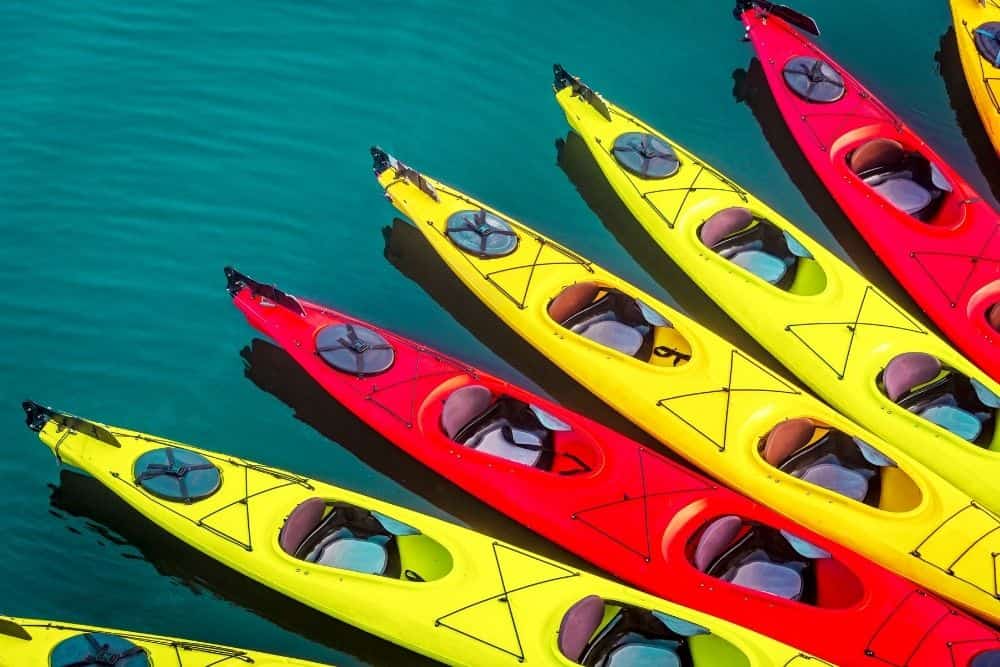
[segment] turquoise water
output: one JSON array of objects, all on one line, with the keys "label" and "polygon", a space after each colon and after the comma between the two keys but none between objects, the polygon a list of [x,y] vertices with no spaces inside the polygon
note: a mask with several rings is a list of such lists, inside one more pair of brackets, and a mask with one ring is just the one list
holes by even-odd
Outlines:
[{"label": "turquoise water", "polygon": [[[727,2],[638,2],[176,2],[149,9],[114,1],[39,0],[0,5],[0,227],[3,237],[0,385],[0,482],[7,510],[2,517],[0,604],[6,613],[116,626],[226,643],[345,665],[421,664],[421,659],[252,584],[166,536],[89,480],[63,472],[21,423],[20,400],[27,397],[79,414],[246,456],[443,516],[557,557],[570,558],[426,471],[339,410],[277,350],[258,342],[224,293],[224,264],[408,334],[511,379],[531,385],[634,434],[633,430],[488,317],[394,216],[372,178],[367,147],[377,142],[408,162],[500,207],[662,297],[751,350],[760,351],[643,238],[572,137],[558,160],[555,145],[568,131],[550,92],[551,64],[556,61],[709,160],[834,248],[896,296],[900,292],[811,180],[758,94],[752,107],[735,99],[733,89],[755,90],[739,73],[752,59]],[[821,43],[871,86],[988,197],[983,170],[997,170],[956,74],[946,3],[800,1],[796,6],[815,15],[824,30]],[[944,77],[935,56],[943,44]]]}]

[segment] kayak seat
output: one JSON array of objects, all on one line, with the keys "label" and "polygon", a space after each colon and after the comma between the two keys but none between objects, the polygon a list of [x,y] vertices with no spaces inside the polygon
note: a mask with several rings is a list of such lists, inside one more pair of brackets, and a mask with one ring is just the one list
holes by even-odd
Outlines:
[{"label": "kayak seat", "polygon": [[336,370],[360,376],[376,375],[389,369],[395,361],[395,351],[391,344],[379,333],[361,325],[344,323],[327,325],[320,329],[315,336],[316,353],[330,366]]},{"label": "kayak seat", "polygon": [[697,667],[694,655],[698,641],[712,637],[704,627],[662,612],[606,601],[594,594],[577,601],[566,613],[561,621],[558,636],[558,646],[563,655],[573,663],[593,667],[633,667],[639,665],[656,665],[660,667]]},{"label": "kayak seat", "polygon": [[508,222],[490,212],[481,209],[456,212],[450,216],[446,222],[446,235],[459,249],[482,258],[494,258],[506,256],[513,252],[518,247],[518,236]]},{"label": "kayak seat", "polygon": [[470,448],[517,463],[547,470],[551,468],[554,454],[554,431],[570,431],[570,426],[539,408],[508,396],[495,397],[486,386],[473,384],[457,389],[448,396],[442,408],[441,428],[449,438]]},{"label": "kayak seat", "polygon": [[989,448],[995,431],[1000,398],[994,392],[977,380],[966,376],[953,369],[944,366],[937,358],[925,353],[912,352],[899,355],[891,360],[881,375],[881,384],[884,392],[890,400],[912,412],[968,441]]},{"label": "kayak seat", "polygon": [[822,104],[835,102],[841,99],[845,93],[845,85],[842,76],[827,62],[816,58],[800,56],[791,59],[787,62],[783,70],[783,77],[787,86],[797,95],[809,102]]},{"label": "kayak seat", "polygon": [[46,664],[50,667],[96,667],[100,666],[129,667],[151,667],[152,663],[147,651],[130,640],[118,635],[102,632],[78,634],[63,640],[53,647]]},{"label": "kayak seat", "polygon": [[834,429],[819,428],[810,418],[796,418],[781,422],[766,435],[761,444],[761,454],[767,463],[793,476],[873,507],[879,507],[882,488],[882,469],[897,467],[894,462],[865,442]]},{"label": "kayak seat", "polygon": [[989,307],[986,312],[986,316],[987,322],[992,328],[998,332],[1000,332],[1000,302]]},{"label": "kayak seat", "polygon": [[996,649],[992,649],[977,654],[969,663],[969,667],[1000,667],[1000,650]]},{"label": "kayak seat", "polygon": [[790,234],[764,219],[755,217],[749,209],[742,207],[731,207],[719,211],[710,217],[699,229],[699,238],[706,246],[725,258],[769,283],[786,290],[792,286],[801,260],[813,260],[812,255]]},{"label": "kayak seat", "polygon": [[550,302],[548,312],[552,319],[568,329],[600,344],[632,357],[648,361],[653,351],[654,330],[658,327],[672,327],[668,320],[641,301],[631,297],[616,289],[602,287],[594,283],[577,283],[567,288]]},{"label": "kayak seat", "polygon": [[1000,68],[1000,22],[988,22],[981,25],[973,31],[973,36],[976,47],[982,58],[996,68]]},{"label": "kayak seat", "polygon": [[951,191],[951,187],[935,165],[918,153],[907,151],[899,142],[889,139],[874,139],[860,146],[848,155],[848,165],[860,178],[896,208],[921,220],[926,220],[933,216],[944,195]]},{"label": "kayak seat", "polygon": [[828,553],[803,540],[764,525],[745,521],[733,514],[716,519],[707,525],[696,539],[693,558],[695,567],[709,575],[734,584],[787,599],[815,604],[816,588],[814,560],[830,558]]},{"label": "kayak seat", "polygon": [[312,498],[303,502],[289,515],[279,535],[279,545],[288,554],[310,563],[367,574],[399,578],[401,566],[397,537],[420,534],[415,529],[383,515],[345,503],[329,503],[319,498]]},{"label": "kayak seat", "polygon": [[663,138],[644,132],[627,132],[617,137],[612,148],[612,154],[621,167],[644,179],[663,179],[675,175],[680,166],[680,162],[673,148]]}]

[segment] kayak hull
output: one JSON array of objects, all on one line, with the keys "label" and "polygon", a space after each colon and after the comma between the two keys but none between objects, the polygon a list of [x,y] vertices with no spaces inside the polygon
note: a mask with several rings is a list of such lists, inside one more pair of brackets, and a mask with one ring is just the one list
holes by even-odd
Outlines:
[{"label": "kayak hull", "polygon": [[[799,648],[835,664],[863,663],[872,643],[894,642],[914,654],[911,665],[935,665],[950,655],[960,664],[991,645],[995,632],[964,615],[952,615],[944,625],[937,622],[952,609],[909,583],[847,550],[738,495],[591,420],[394,333],[317,304],[296,297],[303,311],[271,306],[272,302],[245,286],[234,294],[234,303],[253,327],[276,342],[312,376],[329,394],[405,452],[488,504],[631,584],[658,596],[726,619]],[[826,550],[862,583],[863,599],[838,607],[837,592],[824,591],[829,608],[818,608],[736,586],[707,575],[693,566],[687,549],[697,529],[719,516],[734,515],[793,533]],[[450,439],[441,428],[441,405],[450,394],[470,385],[486,386],[496,396],[510,397],[540,408],[571,427],[575,442],[593,443],[592,452],[581,446],[574,456],[591,470],[575,470],[573,461],[554,464],[571,474],[559,474],[503,460],[462,446]],[[391,345],[397,354],[391,370],[372,378],[362,378],[330,368],[315,352],[315,339],[324,328],[345,325],[372,329]],[[902,607],[911,630],[888,637],[883,628],[894,624]],[[948,645],[963,645],[970,639],[977,642],[967,654],[949,652]],[[390,395],[372,391],[379,386],[394,387]],[[849,581],[830,588],[851,589]]]},{"label": "kayak hull", "polygon": [[[444,663],[456,665],[569,664],[557,647],[558,628],[563,614],[582,598],[593,595],[663,612],[709,629],[712,636],[730,643],[708,642],[704,649],[709,656],[718,655],[717,644],[742,652],[750,665],[768,665],[801,659],[798,651],[734,625],[568,567],[450,523],[286,471],[145,434],[65,415],[27,404],[30,424],[58,459],[86,471],[154,523],[214,559],[271,588],[331,616]],[[359,507],[417,530],[397,539],[402,573],[399,579],[348,569],[329,567],[291,556],[280,545],[282,527],[297,507],[316,499]],[[221,484],[212,494],[189,503],[167,501],[141,485],[133,470],[139,460],[165,447],[183,451],[187,456],[204,457],[220,472]]]},{"label": "kayak hull", "polygon": [[978,27],[990,22],[1000,22],[1000,6],[988,0],[984,3],[979,0],[950,0],[957,44],[963,71],[973,100],[982,122],[984,128],[998,155],[1000,155],[1000,87],[1000,69],[988,62],[980,55],[974,40],[974,32]]},{"label": "kayak hull", "polygon": [[[1000,386],[848,265],[734,181],[636,117],[609,102],[611,121],[568,87],[555,94],[573,130],[581,137],[608,182],[648,234],[720,307],[817,394],[848,417],[902,449],[994,513],[1000,513],[1000,489],[992,482],[1000,476],[1000,428],[987,448],[973,444],[893,403],[878,387],[876,380],[894,357],[910,352],[928,353],[1000,394]],[[774,285],[708,248],[699,235],[707,219],[727,208],[745,208],[796,240],[812,259],[787,289]],[[681,162],[677,173],[665,181],[639,178],[621,167],[607,147],[613,145],[617,137],[634,132],[650,133],[673,147]]]},{"label": "kayak hull", "polygon": [[[972,187],[884,104],[825,53],[781,19],[755,7],[740,14],[778,106],[794,138],[820,179],[876,254],[919,305],[961,351],[994,380],[1000,380],[1000,333],[988,322],[987,315],[1000,301],[1000,216]],[[948,193],[940,199],[932,218],[925,222],[888,202],[848,166],[852,153],[861,146],[877,138],[895,141],[905,150],[923,155],[937,169],[939,182],[947,183]],[[829,64],[843,81],[844,93],[837,101],[822,103],[808,102],[785,85],[783,69],[795,57],[817,58]]]},{"label": "kayak hull", "polygon": [[[519,335],[599,397],[676,452],[724,482],[804,526],[845,546],[994,622],[1000,622],[1000,604],[994,595],[994,552],[1000,552],[1000,524],[995,515],[974,505],[970,498],[904,453],[854,424],[805,393],[800,388],[662,302],[516,220],[401,163],[380,160],[375,171],[389,201],[409,219],[465,285]],[[760,454],[760,440],[778,424],[793,418],[808,418],[864,440],[893,460],[919,490],[917,504],[906,511],[888,511],[866,505],[773,468]],[[669,322],[657,332],[662,345],[689,355],[685,362],[655,355],[644,362],[567,329],[549,316],[549,304],[567,288],[582,283],[606,286],[642,302]],[[483,211],[504,221],[519,237],[516,250],[500,258],[482,257],[459,249],[444,232],[451,215],[472,209]],[[919,549],[927,540],[945,549]],[[947,546],[938,537],[948,533]],[[965,575],[955,576],[957,566]]]},{"label": "kayak hull", "polygon": [[318,663],[183,639],[60,622],[8,617],[0,617],[0,667],[19,667],[48,665],[52,651],[60,643],[82,634],[99,633],[124,638],[144,650],[153,665],[182,665],[186,667],[208,667],[224,663],[251,663],[259,667],[322,667]]}]

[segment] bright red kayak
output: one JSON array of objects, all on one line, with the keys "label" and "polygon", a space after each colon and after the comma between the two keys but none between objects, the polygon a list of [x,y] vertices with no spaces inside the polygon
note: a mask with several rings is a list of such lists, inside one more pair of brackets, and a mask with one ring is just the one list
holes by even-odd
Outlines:
[{"label": "bright red kayak", "polygon": [[804,36],[802,32],[818,33],[812,20],[790,9],[759,0],[738,0],[737,12],[756,51],[779,109],[806,158],[857,229],[913,298],[962,352],[991,376],[1000,381],[1000,216],[964,179],[854,77]]},{"label": "bright red kayak", "polygon": [[[257,282],[232,269],[227,269],[228,291],[251,325],[285,349],[330,395],[404,451],[475,496],[555,542],[639,588],[748,627],[839,665],[892,664],[914,667],[952,665],[988,666],[1000,662],[1000,637],[998,633],[896,575],[615,432],[550,401],[388,331]],[[777,435],[764,446],[782,447]]]}]

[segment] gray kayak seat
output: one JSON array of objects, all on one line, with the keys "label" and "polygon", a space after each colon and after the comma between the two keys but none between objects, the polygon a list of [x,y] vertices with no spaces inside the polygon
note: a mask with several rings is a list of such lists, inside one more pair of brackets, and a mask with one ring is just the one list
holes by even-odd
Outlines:
[{"label": "gray kayak seat", "polygon": [[834,462],[816,464],[807,469],[801,476],[803,480],[834,491],[840,494],[857,501],[862,501],[868,493],[869,483],[867,478],[858,472]]},{"label": "gray kayak seat", "polygon": [[[543,456],[546,430],[569,430],[567,425],[541,411],[550,423],[561,428],[548,429],[538,415],[539,409],[528,405],[539,423],[539,428],[522,428],[499,414],[478,424],[474,423],[488,414],[496,403],[492,393],[486,386],[473,384],[455,390],[446,399],[442,409],[441,426],[446,435],[451,438],[470,448],[517,463],[533,467],[538,465]],[[464,433],[474,424],[470,433]]]},{"label": "gray kayak seat", "polygon": [[704,245],[726,259],[773,285],[781,286],[797,264],[799,259],[811,259],[813,255],[793,236],[767,220],[759,219],[746,207],[729,207],[716,212],[699,228],[698,235]]},{"label": "gray kayak seat", "polygon": [[1000,649],[991,649],[978,654],[969,662],[969,667],[1000,667]]},{"label": "gray kayak seat", "polygon": [[[762,456],[767,463],[798,478],[862,503],[868,495],[873,479],[882,467],[895,467],[894,463],[880,452],[857,438],[845,439],[854,451],[852,455],[845,455],[844,449],[836,450],[827,449],[814,452],[808,461],[796,461],[794,455],[801,452],[814,441],[817,430],[816,425],[808,418],[794,418],[779,423],[766,435],[761,451]],[[828,447],[834,443],[820,437],[817,441],[822,446],[825,441]]]},{"label": "gray kayak seat", "polygon": [[986,310],[986,319],[991,328],[1000,333],[1000,303],[996,303]]},{"label": "gray kayak seat", "polygon": [[794,600],[799,599],[803,591],[803,582],[800,574],[794,570],[779,564],[763,561],[754,561],[737,568],[730,583],[774,595],[782,598]]},{"label": "gray kayak seat", "polygon": [[908,175],[895,175],[891,177],[876,177],[866,180],[879,194],[900,210],[911,215],[924,210],[933,200],[932,194],[920,185],[909,179]]},{"label": "gray kayak seat", "polygon": [[640,132],[628,132],[617,137],[612,148],[612,154],[619,164],[628,171],[644,179],[663,179],[674,175],[680,167],[680,162],[674,150],[666,141],[652,134]]},{"label": "gray kayak seat", "polygon": [[912,412],[970,442],[974,442],[981,437],[985,423],[995,420],[995,412],[1000,405],[1000,397],[978,380],[959,375],[954,371],[945,368],[938,359],[928,353],[912,352],[898,355],[888,363],[882,375],[882,384],[886,394],[892,401],[902,405]]},{"label": "gray kayak seat", "polygon": [[845,93],[845,86],[843,78],[829,63],[816,58],[800,56],[793,58],[787,62],[783,70],[783,77],[787,86],[796,94],[807,101],[822,104],[835,102],[841,99]]},{"label": "gray kayak seat", "polygon": [[377,375],[389,369],[395,361],[395,353],[391,344],[377,332],[360,324],[328,324],[318,332],[315,338],[316,353],[329,365],[336,370],[361,376]]},{"label": "gray kayak seat", "polygon": [[117,635],[101,632],[94,632],[75,635],[59,642],[51,651],[48,663],[49,667],[152,667],[152,663],[146,651],[128,639]]},{"label": "gray kayak seat", "polygon": [[509,223],[492,213],[481,209],[456,212],[451,215],[446,222],[446,236],[459,248],[465,252],[484,258],[498,258],[512,253],[518,247],[518,236]]},{"label": "gray kayak seat", "polygon": [[[328,515],[329,504],[321,498],[310,498],[299,504],[287,518],[279,534],[279,545],[287,554],[314,564],[372,575],[385,575],[390,562],[389,543],[396,536],[420,534],[416,529],[390,518],[352,506],[334,504]],[[331,526],[329,521],[345,515],[336,512],[354,512],[356,516],[363,516],[368,523],[367,527],[360,529],[345,518]]]},{"label": "gray kayak seat", "polygon": [[[577,283],[566,288],[549,303],[548,311],[551,318],[576,333],[595,342],[629,356],[636,356],[655,327],[671,327],[671,322],[641,300],[632,298],[614,290],[609,290],[592,283]],[[622,309],[630,306],[635,316],[630,318],[623,317]],[[599,299],[601,291],[608,292]]]},{"label": "gray kayak seat", "polygon": [[976,28],[973,32],[974,41],[978,51],[982,58],[995,68],[1000,68],[1000,22],[987,22]]},{"label": "gray kayak seat", "polygon": [[222,479],[220,471],[209,459],[193,451],[175,447],[166,447],[149,451],[139,457],[134,464],[133,473],[136,484],[149,493],[161,499],[174,502],[195,503],[212,495],[221,487]]},{"label": "gray kayak seat", "polygon": [[[849,167],[883,198],[899,210],[913,216],[918,216],[930,207],[933,202],[943,194],[951,191],[951,186],[935,164],[916,154],[909,154],[899,141],[881,138],[871,140],[855,149],[848,158]],[[917,172],[924,173],[919,178]]]},{"label": "gray kayak seat", "polygon": [[304,560],[321,565],[368,574],[380,575],[385,573],[388,563],[388,553],[384,544],[368,539],[357,539],[345,528],[326,537],[305,556]]},{"label": "gray kayak seat", "polygon": [[[740,586],[790,599],[798,599],[802,592],[803,584],[800,573],[781,564],[768,562],[765,553],[761,552],[759,560],[739,564],[724,575],[725,580]],[[705,528],[695,550],[695,566],[705,573],[731,546],[743,528],[743,521],[738,517],[730,515],[718,518]]]}]

